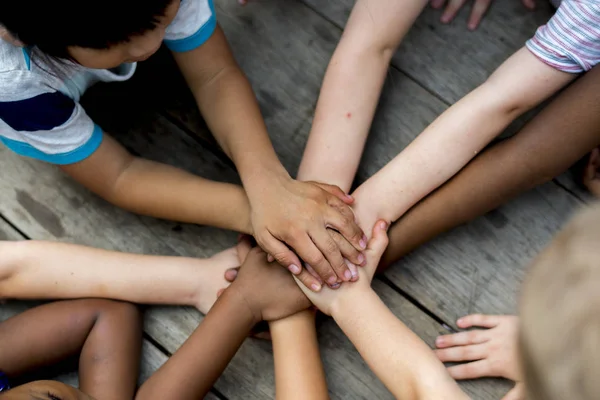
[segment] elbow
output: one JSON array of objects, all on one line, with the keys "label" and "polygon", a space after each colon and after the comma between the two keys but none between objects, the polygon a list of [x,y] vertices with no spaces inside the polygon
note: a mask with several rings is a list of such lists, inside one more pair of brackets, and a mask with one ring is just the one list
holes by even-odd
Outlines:
[{"label": "elbow", "polygon": [[11,284],[18,272],[18,268],[24,256],[28,242],[26,241],[0,241],[0,299],[7,298],[11,295],[9,291]]},{"label": "elbow", "polygon": [[514,91],[509,87],[505,87],[502,82],[498,81],[492,76],[484,83],[478,89],[486,99],[490,99],[490,105],[497,111],[512,121],[521,115],[535,107],[538,103],[533,102],[531,98],[524,93],[518,90]]}]

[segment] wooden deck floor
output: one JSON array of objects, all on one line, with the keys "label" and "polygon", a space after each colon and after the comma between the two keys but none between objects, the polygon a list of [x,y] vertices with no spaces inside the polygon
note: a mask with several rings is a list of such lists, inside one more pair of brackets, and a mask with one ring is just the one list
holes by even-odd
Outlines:
[{"label": "wooden deck floor", "polygon": [[[525,194],[492,213],[439,238],[417,250],[374,281],[374,287],[394,313],[431,345],[436,335],[453,330],[456,318],[471,312],[512,313],[524,265],[537,253],[584,198],[567,175]],[[439,12],[428,9],[419,19],[395,57],[356,182],[360,183],[391,159],[447,107],[484,80],[487,75],[523,43],[552,13],[544,3],[534,13],[524,12],[519,1],[496,1],[487,19],[474,34],[466,30],[466,11],[450,26],[438,24]],[[353,0],[259,0],[243,8],[234,0],[217,0],[217,14],[239,62],[252,81],[278,154],[292,174],[296,172],[306,139],[324,70],[340,36]],[[18,157],[0,146],[0,239],[40,239],[66,241],[128,252],[206,257],[235,243],[235,234],[205,227],[183,225],[136,216],[113,207],[83,189],[57,170],[41,163]],[[238,181],[234,168],[216,146],[194,108],[181,80],[171,78],[174,64],[163,51],[142,65],[132,82],[95,87],[85,100],[89,113],[136,154],[179,166],[214,180]],[[373,375],[341,331],[329,320],[320,327],[320,342],[332,399],[387,399],[393,397]],[[249,338],[216,384],[210,399],[266,399],[275,397],[271,344]],[[196,310],[185,308],[153,307],[146,312],[143,380],[174,352],[203,318]],[[508,382],[488,379],[460,384],[475,399],[499,399],[509,389]],[[16,303],[1,308],[0,320],[24,308],[28,304]],[[74,383],[75,375],[66,378]]]}]

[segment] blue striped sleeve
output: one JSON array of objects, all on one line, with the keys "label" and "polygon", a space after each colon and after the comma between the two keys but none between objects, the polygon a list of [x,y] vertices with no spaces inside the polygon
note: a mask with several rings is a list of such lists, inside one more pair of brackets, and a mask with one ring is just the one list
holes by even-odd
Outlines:
[{"label": "blue striped sleeve", "polygon": [[181,2],[180,9],[175,19],[167,29],[164,42],[167,47],[172,51],[177,52],[186,52],[198,48],[208,40],[213,34],[217,26],[217,22],[213,0],[186,0]]},{"label": "blue striped sleeve", "polygon": [[44,93],[31,98],[16,101],[0,102],[0,118],[13,129],[16,131],[32,131],[50,130],[66,123],[73,114],[76,104],[72,99],[59,92]]}]

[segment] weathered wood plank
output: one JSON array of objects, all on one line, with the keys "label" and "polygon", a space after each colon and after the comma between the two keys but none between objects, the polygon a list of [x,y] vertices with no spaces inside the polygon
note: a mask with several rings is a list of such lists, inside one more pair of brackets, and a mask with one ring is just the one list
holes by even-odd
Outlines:
[{"label": "weathered wood plank", "polygon": [[[499,65],[524,44],[533,34],[537,27],[545,23],[553,13],[553,8],[545,1],[539,1],[535,11],[529,13],[519,2],[507,1],[495,1],[480,27],[474,32],[467,31],[467,20],[471,7],[465,7],[451,24],[445,25],[439,22],[441,12],[427,7],[411,29],[393,59],[392,64],[413,78],[422,86],[435,93],[450,104],[456,101],[485,80]],[[341,0],[330,2],[324,2],[317,0],[301,0],[340,28],[344,27],[354,2],[353,0]]]},{"label": "weathered wood plank", "polygon": [[9,224],[1,218],[0,219],[0,240],[21,240],[25,238],[16,230]]},{"label": "weathered wood plank", "polygon": [[581,203],[568,193],[551,182],[521,196],[487,215],[436,239],[410,254],[387,271],[386,275],[400,287],[452,326],[458,317],[474,312],[493,313],[515,313],[519,286],[528,264],[548,242]]}]

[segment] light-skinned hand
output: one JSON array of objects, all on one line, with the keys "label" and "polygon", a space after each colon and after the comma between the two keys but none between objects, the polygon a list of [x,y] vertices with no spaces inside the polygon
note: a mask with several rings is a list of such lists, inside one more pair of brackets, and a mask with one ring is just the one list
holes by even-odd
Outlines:
[{"label": "light-skinned hand", "polygon": [[[352,274],[345,262],[345,258],[356,264],[360,264],[360,253],[366,246],[366,237],[358,225],[350,205],[354,200],[336,186],[312,182],[303,182],[285,178],[264,189],[259,200],[250,199],[252,210],[251,218],[253,235],[259,245],[279,263],[289,269],[305,286],[316,291],[321,290],[321,282],[303,268],[300,258],[311,266],[324,283],[336,287],[338,283],[352,280]],[[342,235],[331,235],[326,228],[333,228]]]},{"label": "light-skinned hand", "polygon": [[502,400],[519,400],[524,399],[525,393],[521,369],[518,360],[518,318],[514,316],[496,316],[476,314],[460,318],[456,325],[463,329],[474,327],[489,328],[484,330],[478,329],[437,337],[435,354],[443,362],[467,362],[462,364],[449,367],[448,372],[454,379],[461,380],[485,377],[502,377],[515,381],[516,385]]},{"label": "light-skinned hand", "polygon": [[373,229],[373,235],[365,251],[366,265],[362,268],[360,268],[358,273],[360,277],[359,281],[343,283],[340,288],[335,290],[324,286],[322,291],[315,293],[305,289],[303,285],[299,285],[310,301],[324,313],[328,315],[332,315],[338,301],[347,296],[359,295],[364,289],[371,290],[370,285],[378,265],[380,259],[388,244],[387,230],[388,224],[384,221],[377,221]]},{"label": "light-skinned hand", "polygon": [[[454,19],[458,12],[468,1],[466,0],[431,0],[431,4],[432,8],[439,9],[445,6],[445,8],[441,17],[441,22],[448,23]],[[491,5],[494,0],[474,0],[470,16],[468,22],[468,29],[475,30],[479,25]],[[531,10],[535,9],[535,0],[521,0],[523,4],[527,9]]]}]

